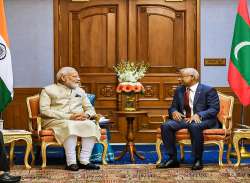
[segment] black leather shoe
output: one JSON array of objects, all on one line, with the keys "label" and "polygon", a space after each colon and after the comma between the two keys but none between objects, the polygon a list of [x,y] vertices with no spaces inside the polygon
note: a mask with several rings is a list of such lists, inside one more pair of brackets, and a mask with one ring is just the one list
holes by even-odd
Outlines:
[{"label": "black leather shoe", "polygon": [[192,168],[190,169],[195,170],[202,170],[203,169],[203,165],[201,160],[196,160],[192,166]]},{"label": "black leather shoe", "polygon": [[0,183],[15,183],[20,181],[21,177],[22,176],[13,176],[6,172],[1,175],[0,176]]},{"label": "black leather shoe", "polygon": [[80,163],[79,166],[80,169],[93,170],[99,170],[100,168],[101,167],[92,163],[89,163],[86,165]]},{"label": "black leather shoe", "polygon": [[72,164],[68,166],[66,166],[65,170],[76,171],[80,170],[79,169],[78,165],[76,164]]},{"label": "black leather shoe", "polygon": [[180,167],[180,165],[178,161],[174,159],[170,159],[170,160],[164,162],[159,164],[159,165],[156,166],[156,168],[176,168]]}]

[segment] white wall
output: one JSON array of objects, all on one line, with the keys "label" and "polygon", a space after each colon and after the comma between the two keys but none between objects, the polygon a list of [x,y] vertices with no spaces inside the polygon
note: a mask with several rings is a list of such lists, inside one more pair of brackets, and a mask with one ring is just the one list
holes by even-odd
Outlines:
[{"label": "white wall", "polygon": [[[234,27],[235,20],[237,12],[237,6],[238,0],[201,0],[201,81],[204,83],[215,86],[229,86],[227,80],[227,74],[228,64],[230,59],[231,43],[233,35]],[[219,66],[204,66],[204,58],[227,58],[227,67]],[[248,5],[250,2],[248,0]]]},{"label": "white wall", "polygon": [[53,82],[54,69],[53,54],[53,0],[5,0],[5,8],[7,20],[10,43],[11,52],[12,56],[13,72],[14,76],[14,87],[41,87],[49,84]]},{"label": "white wall", "polygon": [[[53,54],[53,0],[5,0],[9,34],[11,44],[11,48],[13,60],[14,82],[14,87],[41,87],[53,82],[54,69]],[[201,81],[204,83],[215,86],[228,86],[227,79],[227,67],[204,67],[204,58],[227,58],[227,66],[229,60],[234,23],[236,15],[237,4],[238,0],[201,0]]]}]

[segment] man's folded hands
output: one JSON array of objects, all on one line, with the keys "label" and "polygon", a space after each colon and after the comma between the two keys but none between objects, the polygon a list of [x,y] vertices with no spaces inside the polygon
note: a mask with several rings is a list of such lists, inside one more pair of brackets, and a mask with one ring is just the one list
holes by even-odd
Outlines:
[{"label": "man's folded hands", "polygon": [[70,120],[75,120],[80,121],[85,120],[89,118],[89,115],[87,115],[83,112],[79,113],[74,113],[70,116]]},{"label": "man's folded hands", "polygon": [[193,121],[196,123],[201,123],[201,119],[199,115],[197,114],[195,114],[189,118],[185,118],[187,117],[181,113],[177,111],[174,111],[172,114],[173,119],[176,121],[180,121],[184,119],[184,121],[188,122],[186,123],[191,123]]}]

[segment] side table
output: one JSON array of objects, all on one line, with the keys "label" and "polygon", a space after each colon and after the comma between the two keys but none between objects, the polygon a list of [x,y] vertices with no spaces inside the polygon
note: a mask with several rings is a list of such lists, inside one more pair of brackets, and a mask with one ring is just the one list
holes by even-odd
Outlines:
[{"label": "side table", "polygon": [[130,156],[130,158],[131,162],[135,162],[134,155],[135,155],[139,158],[143,160],[146,158],[144,157],[137,152],[136,149],[134,142],[134,138],[135,138],[133,131],[134,131],[133,127],[133,123],[134,119],[140,116],[144,116],[148,114],[148,112],[146,111],[116,111],[113,113],[119,117],[125,117],[126,119],[127,125],[127,129],[126,140],[127,140],[125,149],[124,150],[119,156],[114,159],[118,160],[120,159],[127,153],[125,152],[129,152]]},{"label": "side table", "polygon": [[[237,161],[235,165],[233,166],[238,167],[240,164],[241,158],[239,146],[239,141],[244,138],[246,139],[250,139],[250,129],[238,129],[234,131],[233,140],[232,140],[236,153],[237,157]],[[231,143],[228,148],[229,153],[230,155],[231,147]]]},{"label": "side table", "polygon": [[9,143],[11,144],[10,151],[10,164],[13,165],[13,161],[14,151],[15,141],[22,140],[24,140],[26,143],[26,150],[25,155],[24,162],[26,169],[30,169],[31,167],[28,162],[28,159],[31,152],[32,156],[32,164],[34,160],[34,154],[32,148],[32,140],[31,133],[27,131],[23,130],[2,130],[4,141],[5,144]]}]

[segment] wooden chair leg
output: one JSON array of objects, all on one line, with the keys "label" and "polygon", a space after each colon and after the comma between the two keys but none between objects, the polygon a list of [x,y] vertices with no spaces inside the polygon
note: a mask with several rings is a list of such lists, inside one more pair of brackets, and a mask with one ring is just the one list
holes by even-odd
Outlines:
[{"label": "wooden chair leg", "polygon": [[103,146],[103,150],[102,159],[102,163],[103,165],[107,165],[106,158],[107,153],[108,149],[108,145],[106,141],[102,141],[100,142]]},{"label": "wooden chair leg", "polygon": [[42,142],[41,148],[42,154],[42,166],[40,167],[45,168],[46,167],[46,163],[47,159],[46,154],[47,145],[46,142]]},{"label": "wooden chair leg", "polygon": [[156,144],[156,150],[158,157],[158,161],[157,159],[156,165],[160,164],[162,160],[162,156],[160,147],[162,143],[162,140],[158,138],[157,137]]},{"label": "wooden chair leg", "polygon": [[34,150],[34,146],[31,147],[31,152],[32,158],[31,165],[34,166],[35,164],[35,157]]},{"label": "wooden chair leg", "polygon": [[14,158],[14,153],[15,141],[12,141],[10,145],[10,153],[9,151],[10,157],[9,155],[10,159],[9,157],[10,163],[10,165],[13,166],[14,164],[13,160]]},{"label": "wooden chair leg", "polygon": [[224,147],[224,142],[223,141],[218,143],[219,149],[219,166],[223,166],[223,162],[222,162]]},{"label": "wooden chair leg", "polygon": [[230,141],[228,144],[228,148],[226,157],[227,159],[227,163],[230,165],[232,165],[232,163],[230,159],[230,155],[232,147],[232,143]]},{"label": "wooden chair leg", "polygon": [[181,162],[184,161],[184,144],[180,143],[180,158]]},{"label": "wooden chair leg", "polygon": [[79,142],[76,147],[77,157],[78,160],[80,160],[80,158],[81,146]]}]

